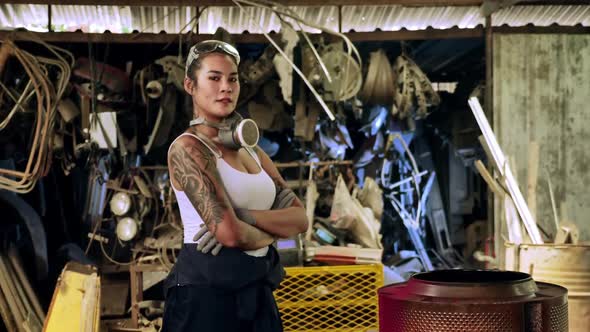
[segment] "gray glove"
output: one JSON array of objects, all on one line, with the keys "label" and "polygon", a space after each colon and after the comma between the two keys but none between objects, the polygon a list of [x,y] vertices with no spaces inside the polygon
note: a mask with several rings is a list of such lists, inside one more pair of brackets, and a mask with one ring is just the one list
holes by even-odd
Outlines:
[{"label": "gray glove", "polygon": [[237,208],[233,210],[234,211],[237,217],[241,220],[250,225],[254,226],[256,223],[256,222],[255,218],[251,215],[247,209]]},{"label": "gray glove", "polygon": [[271,208],[272,210],[281,209],[287,208],[291,206],[296,197],[296,195],[292,190],[288,188],[283,188],[277,195],[273,204]]},{"label": "gray glove", "polygon": [[222,244],[218,242],[218,241],[209,231],[207,227],[203,224],[198,232],[194,235],[193,240],[195,242],[199,241],[197,246],[197,250],[203,253],[207,253],[210,251],[212,255],[216,256],[222,248]]}]

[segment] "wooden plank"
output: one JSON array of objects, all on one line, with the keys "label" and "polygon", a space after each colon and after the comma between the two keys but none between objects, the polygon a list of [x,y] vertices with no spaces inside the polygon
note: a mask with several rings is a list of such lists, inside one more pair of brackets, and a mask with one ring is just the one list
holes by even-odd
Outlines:
[{"label": "wooden plank", "polygon": [[130,277],[130,284],[131,290],[130,289],[131,302],[131,328],[138,328],[139,312],[139,304],[143,299],[142,275],[143,271],[138,271],[137,265],[133,264],[129,267]]},{"label": "wooden plank", "polygon": [[530,141],[529,144],[528,169],[527,180],[527,203],[531,212],[531,214],[535,220],[537,219],[536,210],[536,201],[537,181],[538,175],[539,153],[539,144],[535,141]]},{"label": "wooden plank", "polygon": [[129,265],[130,282],[131,312],[131,328],[138,328],[139,324],[139,303],[143,301],[143,272],[167,271],[166,267],[162,265],[158,264],[144,264],[140,265],[136,264]]},{"label": "wooden plank", "polygon": [[506,221],[506,229],[510,243],[517,244],[522,244],[523,240],[521,229],[521,225],[519,217],[512,198],[507,195],[504,198],[503,205],[504,203],[504,210]]},{"label": "wooden plank", "polygon": [[11,277],[10,272],[6,263],[8,258],[5,258],[4,254],[0,254],[0,289],[3,294],[14,319],[15,323],[21,327],[22,322],[24,322],[27,317],[27,313],[21,300],[18,295]]},{"label": "wooden plank", "polygon": [[[152,33],[136,33],[124,34],[110,33],[54,32],[0,31],[0,39],[10,38],[17,41],[27,41],[31,39],[31,34],[46,42],[63,43],[86,43],[91,42],[95,43],[158,44],[178,43],[179,34]],[[448,29],[431,29],[412,31],[404,29],[397,31],[351,32],[345,34],[352,42],[373,41],[404,40],[424,40],[454,38],[478,38],[483,36],[483,30],[480,26],[472,29],[460,29],[455,27]],[[269,42],[262,34],[232,34],[233,40],[239,44],[265,44]],[[183,41],[194,43],[212,38],[213,34],[193,34],[189,36],[184,33]],[[328,41],[336,41],[336,36],[321,36]],[[319,39],[319,34],[310,34],[310,40],[315,41]],[[275,33],[269,33],[270,37],[276,40],[280,37]]]},{"label": "wooden plank", "polygon": [[12,246],[9,250],[7,257],[11,264],[14,271],[16,280],[18,281],[26,294],[26,300],[28,300],[34,311],[37,316],[36,318],[42,323],[45,319],[45,314],[42,308],[36,293],[35,293],[23,268],[22,262],[20,258],[17,250]]},{"label": "wooden plank", "polygon": [[486,118],[477,98],[472,96],[469,100],[469,104],[480,128],[484,136],[497,165],[505,165],[500,171],[500,174],[505,177],[507,188],[513,200],[533,243],[540,244],[543,242],[540,232],[527,206],[512,173],[511,168],[507,165],[507,161]]},{"label": "wooden plank", "polygon": [[[29,41],[33,35],[46,42],[59,43],[86,43],[90,42],[97,43],[130,44],[177,44],[179,39],[179,34],[153,33],[138,33],[120,34],[107,32],[103,33],[61,32],[36,32],[14,31],[0,31],[0,40],[10,38],[16,41]],[[429,29],[412,31],[404,29],[396,31],[350,32],[344,34],[353,42],[383,41],[449,39],[464,38],[480,38],[484,36],[484,29],[481,25],[470,29],[460,29],[456,27],[445,29]],[[530,33],[545,34],[552,33],[575,34],[590,34],[590,27],[575,26],[523,27],[502,27],[493,27],[493,34],[522,34]],[[265,44],[269,42],[262,34],[232,34],[233,40],[239,44]],[[213,34],[182,34],[183,41],[194,43],[212,38]],[[324,35],[323,37],[327,42],[335,41],[337,37]],[[320,38],[318,34],[310,34],[310,40],[316,41]],[[278,39],[278,33],[268,33],[274,39]]]},{"label": "wooden plank", "polygon": [[[21,322],[15,322],[15,316],[12,312],[12,307],[14,300],[10,295],[4,291],[4,286],[5,281],[3,276],[0,276],[0,317],[3,321],[6,328],[10,331],[18,331],[17,324]],[[0,253],[0,257],[4,255],[3,253]]]},{"label": "wooden plank", "polygon": [[481,160],[476,160],[475,165],[480,174],[484,180],[488,185],[491,191],[498,196],[499,200],[500,198],[501,200],[506,193],[505,192],[491,175],[488,171],[485,166],[482,162]]},{"label": "wooden plank", "polygon": [[352,42],[371,41],[405,40],[429,40],[436,39],[459,38],[479,38],[483,36],[484,32],[482,27],[479,26],[471,29],[460,29],[456,27],[448,29],[436,29],[430,28],[423,30],[412,31],[404,29],[397,31],[385,31],[363,32],[350,32],[345,34]]},{"label": "wooden plank", "polygon": [[531,24],[525,26],[519,27],[511,27],[506,25],[494,27],[492,32],[495,34],[586,34],[590,33],[590,27],[580,25],[570,26],[560,26],[555,24],[548,26],[535,26]]},{"label": "wooden plank", "polygon": [[549,174],[547,174],[547,180],[549,195],[550,195],[551,207],[553,213],[553,217],[555,225],[556,230],[559,230],[559,220],[557,214],[557,209],[555,201],[554,192],[552,187],[552,183]]}]

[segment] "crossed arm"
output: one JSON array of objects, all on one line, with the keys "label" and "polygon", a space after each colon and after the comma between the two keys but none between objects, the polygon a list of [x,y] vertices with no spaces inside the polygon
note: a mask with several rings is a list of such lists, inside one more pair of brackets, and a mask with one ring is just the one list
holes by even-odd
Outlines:
[{"label": "crossed arm", "polygon": [[[301,201],[296,196],[291,206],[285,208],[268,210],[248,210],[256,221],[256,227],[281,238],[287,238],[306,231],[308,227],[308,222],[304,207]],[[262,167],[273,180],[276,187],[277,195],[283,190],[287,189],[287,184],[268,155],[260,149],[256,149],[261,162]]]},{"label": "crossed arm", "polygon": [[248,224],[242,221],[236,216],[216,167],[216,160],[211,152],[204,144],[192,137],[182,137],[171,147],[168,163],[172,182],[175,188],[183,190],[203,220],[208,229],[224,247],[236,247],[246,250],[258,249],[272,244],[274,237],[270,234]]}]

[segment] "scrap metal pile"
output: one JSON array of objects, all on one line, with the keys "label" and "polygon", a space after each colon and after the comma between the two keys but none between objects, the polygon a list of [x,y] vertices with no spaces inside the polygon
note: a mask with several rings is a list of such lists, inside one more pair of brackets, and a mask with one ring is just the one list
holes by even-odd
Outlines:
[{"label": "scrap metal pile", "polygon": [[[238,111],[257,122],[262,131],[261,147],[276,160],[290,186],[298,192],[306,206],[310,227],[304,236],[278,242],[285,265],[324,264],[360,264],[384,262],[402,279],[412,272],[460,265],[462,258],[457,254],[449,237],[448,223],[434,164],[426,148],[418,156],[411,150],[424,145],[416,131],[417,124],[428,116],[441,101],[426,76],[407,54],[400,54],[392,66],[384,50],[373,52],[367,64],[363,64],[354,45],[345,37],[338,41],[326,42],[323,37],[312,44],[307,36],[286,23],[280,39],[242,63],[239,69],[242,87]],[[65,49],[39,42],[46,50],[41,54],[29,53],[10,41],[5,41],[0,49],[1,90],[0,95],[0,144],[5,152],[0,165],[0,188],[17,193],[31,192],[40,178],[48,174],[50,167],[73,179],[72,186],[60,192],[68,192],[77,218],[73,220],[82,231],[61,248],[67,258],[103,268],[113,266],[160,265],[165,270],[151,279],[150,286],[162,280],[173,264],[182,242],[182,227],[166,167],[166,151],[171,140],[184,130],[192,115],[182,84],[184,73],[182,56],[173,55],[157,58],[142,68],[124,70],[113,64],[98,61],[90,43],[89,53],[76,58]],[[149,302],[141,310],[146,325],[152,324],[161,311],[160,304]],[[124,303],[109,313],[113,315],[125,315]],[[229,35],[221,31],[215,37],[231,42]],[[110,287],[103,279],[103,289]]]}]

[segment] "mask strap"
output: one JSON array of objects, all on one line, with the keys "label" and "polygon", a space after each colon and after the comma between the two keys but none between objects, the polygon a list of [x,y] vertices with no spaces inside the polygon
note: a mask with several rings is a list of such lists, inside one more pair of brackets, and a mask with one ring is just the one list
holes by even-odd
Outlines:
[{"label": "mask strap", "polygon": [[190,119],[189,126],[193,126],[201,124],[205,124],[204,123],[206,120],[204,118],[198,117],[191,120]]},{"label": "mask strap", "polygon": [[216,128],[221,129],[225,129],[229,127],[225,124],[221,123],[222,124],[218,123],[211,122],[200,116],[191,120],[189,123],[190,126],[193,126],[202,124],[207,126]]}]

